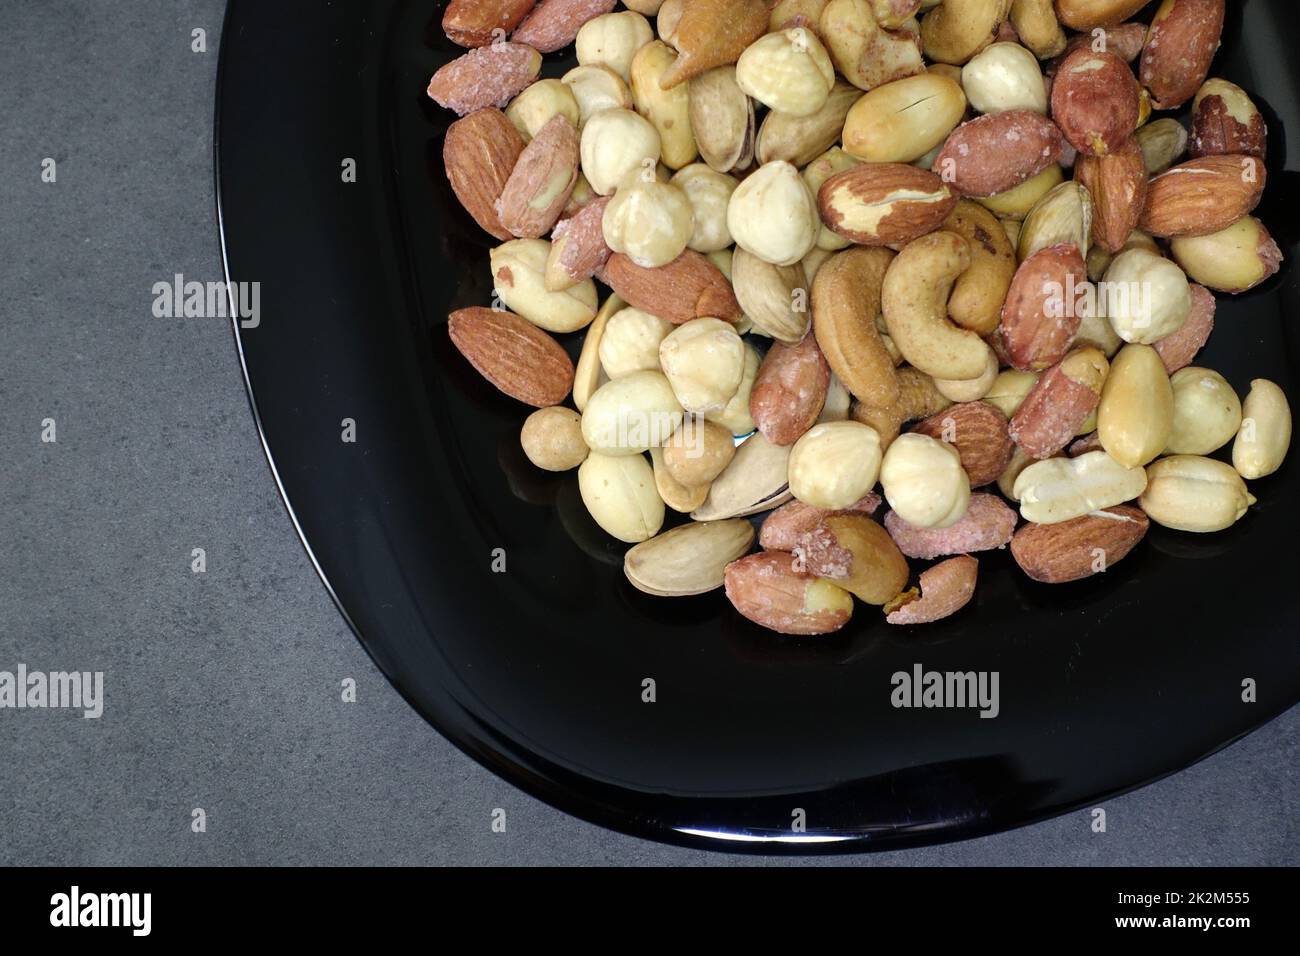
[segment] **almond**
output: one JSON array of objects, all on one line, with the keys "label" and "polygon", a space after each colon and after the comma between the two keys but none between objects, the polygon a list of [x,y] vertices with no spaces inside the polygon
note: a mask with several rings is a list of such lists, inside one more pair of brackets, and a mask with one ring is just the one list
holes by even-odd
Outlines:
[{"label": "almond", "polygon": [[1087,280],[1086,265],[1075,243],[1061,243],[1040,250],[1021,263],[1012,282],[1003,308],[1000,329],[1004,349],[1012,365],[1021,370],[1042,370],[1058,362],[1069,349],[1082,319],[1073,308],[1069,289],[1083,287]]},{"label": "almond", "polygon": [[1213,331],[1217,302],[1212,293],[1202,285],[1190,284],[1191,308],[1188,318],[1178,330],[1155,343],[1154,347],[1166,370],[1170,375],[1191,363]]},{"label": "almond", "polygon": [[480,307],[470,307],[450,313],[448,321],[448,331],[453,343],[477,371],[502,392],[522,402],[537,407],[552,406],[564,401],[572,386],[575,367],[563,347],[546,332],[519,316],[509,312]]},{"label": "almond", "polygon": [[867,163],[833,175],[822,184],[817,197],[821,218],[829,228],[839,235],[863,245],[890,245],[908,242],[938,228],[953,210],[958,198],[934,173],[910,165],[894,163]]},{"label": "almond", "polygon": [[1045,583],[1061,583],[1083,579],[1105,570],[1124,558],[1143,539],[1149,527],[1149,520],[1142,510],[1132,505],[1118,505],[1101,511],[1053,524],[1026,523],[1011,540],[1011,551],[1016,561],[1030,578]]},{"label": "almond", "polygon": [[544,53],[554,52],[574,42],[580,29],[584,24],[598,16],[611,12],[616,5],[616,0],[541,0],[513,34],[512,41],[520,43],[525,43]]},{"label": "almond", "polygon": [[1264,120],[1257,107],[1240,87],[1221,79],[1210,79],[1202,86],[1194,99],[1190,151],[1191,155],[1197,158],[1208,155],[1235,154],[1251,155],[1263,159],[1266,154],[1267,128]]},{"label": "almond", "polygon": [[604,211],[612,197],[598,197],[569,218],[557,224],[552,236],[552,244],[546,267],[545,282],[548,291],[560,291],[591,278],[604,267],[611,253],[605,241],[602,226]]},{"label": "almond", "polygon": [[734,64],[748,46],[769,31],[769,5],[762,0],[692,0],[684,5],[672,39],[680,56],[660,79],[660,86],[666,90],[716,67]]},{"label": "almond", "polygon": [[501,222],[514,236],[524,238],[539,238],[546,235],[555,224],[567,204],[577,179],[579,158],[578,132],[570,120],[562,114],[555,114],[523,151],[506,185],[498,205]]},{"label": "almond", "polygon": [[995,549],[1005,547],[1012,538],[1018,519],[1016,513],[997,495],[986,493],[975,493],[970,497],[965,515],[954,524],[940,529],[914,527],[892,511],[885,515],[884,526],[904,555],[911,558],[930,559],[943,556]]},{"label": "almond", "polygon": [[919,595],[915,588],[900,595],[885,607],[887,623],[899,625],[930,623],[950,616],[969,603],[974,594],[978,572],[978,560],[966,554],[942,562],[922,572],[919,578]]},{"label": "almond", "polygon": [[849,508],[836,511],[824,509],[796,500],[788,502],[775,510],[764,520],[760,530],[759,544],[763,549],[774,551],[791,551],[798,546],[803,536],[821,524],[825,518],[835,514],[855,512],[871,515],[879,508],[882,499],[874,491]]},{"label": "almond", "polygon": [[1094,243],[1109,253],[1118,253],[1136,227],[1145,205],[1149,177],[1144,158],[1135,136],[1130,136],[1120,147],[1103,156],[1080,154],[1075,164],[1074,179],[1087,189],[1093,200],[1092,236]]},{"label": "almond", "polygon": [[973,488],[994,482],[1005,468],[1011,457],[1013,443],[1008,432],[1008,421],[1000,410],[984,402],[977,401],[953,405],[917,423],[911,430],[954,445]]},{"label": "almond", "polygon": [[1208,235],[1220,231],[1248,214],[1259,204],[1267,177],[1264,165],[1257,157],[1237,154],[1202,157],[1176,166],[1151,180],[1143,213],[1138,226],[1147,233],[1162,238]]},{"label": "almond", "polygon": [[837,631],[847,623],[852,614],[853,604],[851,594],[830,582],[801,574],[796,568],[794,555],[788,552],[768,551],[742,558],[728,565],[724,573],[724,592],[738,612],[755,623],[779,633],[793,635],[816,635]]},{"label": "almond", "polygon": [[1051,94],[1052,116],[1067,140],[1082,155],[1103,155],[1115,151],[1131,137],[1138,124],[1139,114],[1139,86],[1127,64],[1113,52],[1094,52],[1091,47],[1083,47],[1067,55],[1055,74]]},{"label": "almond", "polygon": [[720,270],[704,256],[689,249],[667,265],[655,268],[640,267],[624,254],[615,254],[610,257],[603,272],[604,280],[617,294],[631,305],[674,324],[681,324],[697,317],[711,317],[734,323],[742,314],[730,284]]},{"label": "almond", "polygon": [[1025,110],[1014,110],[980,117],[965,123],[952,132],[930,167],[964,196],[986,197],[1007,191],[1033,177],[1060,160],[1065,143],[1061,132],[1053,122],[1040,114]]},{"label": "almond", "polygon": [[1101,389],[1109,369],[1109,363],[1099,349],[1085,348],[1073,352],[1041,375],[1032,387],[1010,421],[1009,434],[1016,444],[1035,459],[1049,458],[1056,454],[1072,440],[1099,404]]},{"label": "almond", "polygon": [[755,378],[750,395],[750,413],[759,431],[772,443],[778,445],[793,445],[816,421],[825,403],[830,377],[830,369],[818,346],[814,335],[808,334],[796,345],[774,342],[764,359]]},{"label": "almond", "polygon": [[908,582],[909,570],[906,560],[888,533],[869,516],[858,513],[828,515],[819,525],[803,535],[794,553],[797,559],[802,559],[807,573],[832,581],[866,603],[882,605],[898,594]]},{"label": "almond", "polygon": [[537,78],[541,65],[541,56],[536,49],[517,42],[491,44],[468,52],[440,68],[431,78],[427,91],[428,96],[440,105],[463,115],[491,106],[502,107]]},{"label": "almond", "polygon": [[1191,99],[1206,78],[1213,58],[1218,49],[1225,16],[1225,0],[1164,0],[1153,18],[1140,63],[1139,76],[1143,85],[1150,91],[1153,108],[1159,110],[1176,109]]},{"label": "almond", "polygon": [[442,20],[443,31],[453,42],[465,47],[482,47],[508,35],[523,19],[535,5],[536,0],[450,0]]},{"label": "almond", "polygon": [[444,168],[453,190],[462,205],[485,231],[500,240],[510,240],[513,235],[501,224],[497,209],[497,203],[525,146],[522,137],[503,112],[495,108],[485,108],[472,113],[452,123],[448,128],[443,149]]}]

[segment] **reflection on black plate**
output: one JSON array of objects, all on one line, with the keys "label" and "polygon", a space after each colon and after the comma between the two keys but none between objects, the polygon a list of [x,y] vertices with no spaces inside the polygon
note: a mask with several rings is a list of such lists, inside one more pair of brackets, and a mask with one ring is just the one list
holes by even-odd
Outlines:
[{"label": "reflection on black plate", "polygon": [[[1252,485],[1261,504],[1231,532],[1204,538],[1159,530],[1103,579],[1052,588],[1025,580],[1004,553],[981,558],[981,583],[972,606],[939,626],[897,631],[864,606],[845,632],[816,640],[779,637],[748,624],[717,594],[672,602],[639,594],[621,576],[621,547],[598,530],[582,508],[573,476],[540,474],[517,453],[517,431],[527,411],[480,380],[449,344],[443,325],[450,308],[491,302],[486,238],[456,204],[440,170],[441,141],[450,118],[423,96],[428,76],[455,51],[436,29],[442,9],[423,2],[339,0],[332,4],[232,0],[223,37],[218,112],[220,210],[229,278],[262,283],[262,324],[238,336],[263,439],[310,554],[370,654],[412,705],[466,752],[526,790],[587,819],[656,838],[703,846],[795,850],[893,847],[970,836],[1044,817],[1159,777],[1204,756],[1285,709],[1300,696],[1294,559],[1300,535],[1300,466]],[[1287,133],[1300,129],[1300,70],[1287,48],[1289,2],[1234,3],[1216,70],[1256,93],[1270,123],[1270,183],[1261,214],[1292,261],[1297,255],[1297,178]],[[1267,376],[1295,393],[1297,274],[1291,263],[1263,288],[1220,305],[1218,329],[1203,358],[1244,393],[1252,376]],[[919,665],[929,671],[998,671],[1000,715],[982,720],[975,710],[894,709],[890,675]],[[1241,702],[1243,679],[1258,680],[1258,703]],[[343,418],[356,421],[356,443],[340,441]],[[346,158],[357,161],[357,182],[341,181]],[[505,551],[506,573],[492,572],[492,552]],[[656,702],[642,702],[643,680],[655,681]],[[791,832],[800,810],[807,832]]]}]

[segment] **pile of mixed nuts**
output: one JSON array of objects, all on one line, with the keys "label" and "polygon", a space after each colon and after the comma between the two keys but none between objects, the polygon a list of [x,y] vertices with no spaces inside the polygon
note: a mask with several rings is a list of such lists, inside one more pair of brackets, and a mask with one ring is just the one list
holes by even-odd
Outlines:
[{"label": "pile of mixed nuts", "polygon": [[[490,255],[498,306],[460,309],[449,316],[450,337],[468,361],[502,392],[538,408],[522,426],[521,446],[538,468],[577,471],[582,501],[603,530],[626,543],[625,575],[644,592],[675,597],[722,588],[741,615],[783,634],[821,634],[844,626],[857,599],[884,608],[889,623],[924,623],[950,615],[972,598],[979,552],[1007,546],[1028,576],[1049,584],[1086,578],[1123,559],[1154,523],[1195,533],[1227,529],[1255,502],[1244,483],[1277,471],[1290,445],[1291,411],[1278,385],[1256,378],[1244,402],[1218,372],[1191,364],[1213,329],[1215,292],[1242,293],[1278,272],[1282,254],[1253,212],[1265,190],[1265,121],[1242,88],[1208,75],[1224,22],[1224,0],[1164,0],[1150,25],[1129,21],[1147,0],[632,0],[618,13],[613,0],[450,0],[442,27],[467,52],[434,74],[427,93],[460,116],[445,136],[445,173],[466,211],[501,244]],[[542,55],[575,44],[579,65],[558,79],[539,79]],[[576,367],[554,335],[586,331]],[[908,558],[939,560],[911,588]],[[691,522],[661,534],[667,508],[690,514]],[[754,555],[751,516],[767,511]],[[1190,131],[1171,114],[1190,103]],[[1232,443],[1230,462],[1208,456]]]}]

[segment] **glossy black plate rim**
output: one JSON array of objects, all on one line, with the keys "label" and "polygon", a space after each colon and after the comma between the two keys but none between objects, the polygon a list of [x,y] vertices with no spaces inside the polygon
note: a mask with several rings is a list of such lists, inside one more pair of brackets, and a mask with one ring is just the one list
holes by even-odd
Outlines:
[{"label": "glossy black plate rim", "polygon": [[[1215,754],[1287,709],[1261,709],[1261,717],[1246,729],[1197,756],[1138,781],[1082,799],[1045,806],[1039,812],[1003,814],[996,808],[981,816],[931,832],[919,830],[883,838],[880,832],[856,830],[805,835],[756,835],[722,829],[675,826],[622,805],[617,799],[617,787],[599,795],[592,791],[604,786],[552,763],[538,774],[539,755],[531,753],[528,763],[510,756],[502,742],[485,727],[475,734],[473,721],[452,721],[412,693],[397,674],[376,655],[376,649],[346,607],[311,545],[278,468],[254,389],[240,323],[232,318],[232,328],[249,405],[268,466],[302,547],[333,602],[371,660],[410,706],[462,752],[515,786],[562,811],[601,826],[672,845],[736,852],[796,855],[863,852],[946,843],[995,833],[1042,821],[1145,786]],[[214,125],[214,168],[216,207],[223,265],[227,281],[234,282],[224,208],[221,162],[222,148],[221,125],[222,91],[228,66],[224,41],[217,70]],[[222,38],[229,36],[241,0],[231,0],[227,8]]]}]

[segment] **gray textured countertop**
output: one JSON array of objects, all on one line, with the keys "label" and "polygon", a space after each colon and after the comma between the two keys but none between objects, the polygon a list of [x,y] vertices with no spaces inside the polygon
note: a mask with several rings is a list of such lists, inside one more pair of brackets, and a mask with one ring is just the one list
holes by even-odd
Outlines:
[{"label": "gray textured countertop", "polygon": [[[178,273],[202,281],[222,278],[212,186],[212,107],[222,0],[71,1],[7,4],[0,39],[0,262],[0,305],[8,338],[0,359],[1,482],[5,499],[0,556],[0,669],[104,671],[105,708],[98,721],[64,710],[0,710],[0,864],[578,864],[759,863],[776,861],[679,850],[615,834],[567,817],[504,783],[453,748],[412,711],[374,668],[335,610],[296,538],[259,447],[228,325],[221,319],[155,319],[152,286]],[[1106,803],[1108,832],[1092,833],[1086,811],[978,841],[875,856],[829,859],[836,864],[1296,864],[1300,845],[1295,816],[1300,712],[1293,711],[1188,771]],[[347,676],[357,681],[357,703],[342,703],[338,688]],[[206,550],[207,572],[191,573],[192,549]],[[207,53],[191,52],[192,30],[207,32]],[[491,813],[506,808],[507,832],[492,833]],[[57,182],[41,181],[45,158],[56,160]],[[53,418],[57,442],[41,442],[42,421]],[[206,811],[206,833],[191,829],[194,808]]]}]

